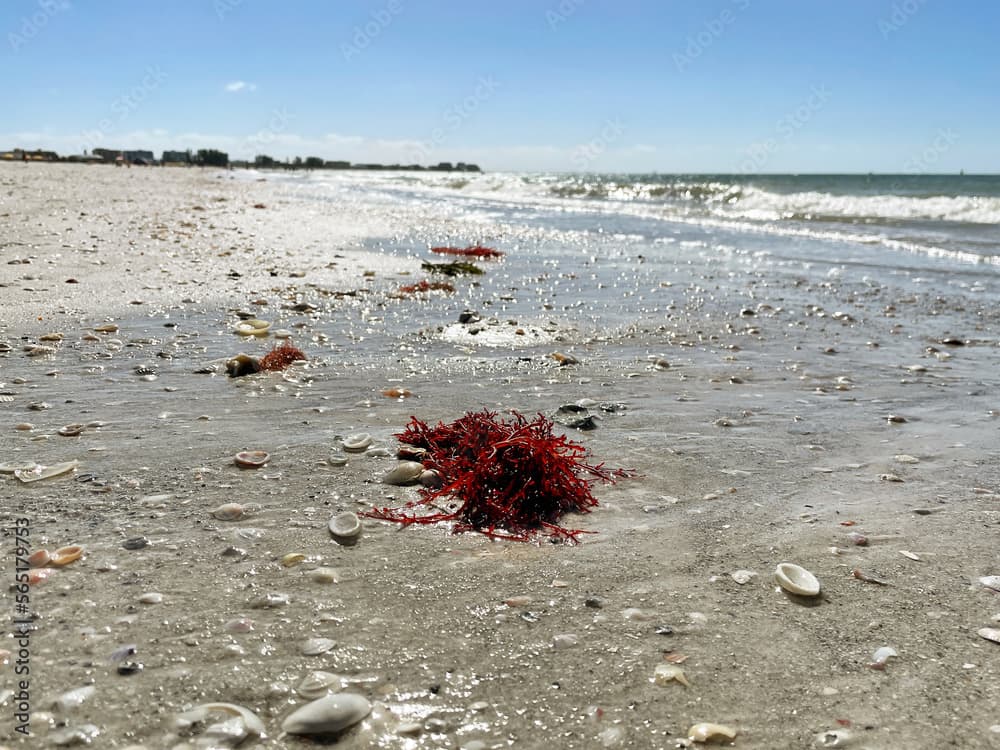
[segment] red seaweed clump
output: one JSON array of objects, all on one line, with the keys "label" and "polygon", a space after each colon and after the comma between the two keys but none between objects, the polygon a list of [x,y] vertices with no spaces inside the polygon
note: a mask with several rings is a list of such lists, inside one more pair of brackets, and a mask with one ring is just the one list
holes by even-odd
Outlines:
[{"label": "red seaweed clump", "polygon": [[495,411],[469,412],[456,421],[431,428],[414,416],[403,432],[396,435],[400,442],[426,450],[423,464],[440,475],[440,486],[420,490],[421,498],[401,508],[380,508],[365,515],[406,525],[454,522],[453,532],[478,531],[492,538],[527,541],[539,534],[574,543],[582,531],[563,528],[557,524],[567,512],[587,513],[598,504],[590,489],[597,480],[611,483],[630,472],[605,469],[602,464],[587,464],[588,452],[584,447],[552,432],[553,422],[540,414],[530,421],[515,410],[509,420],[498,419]]},{"label": "red seaweed clump", "polygon": [[422,293],[434,291],[441,291],[452,294],[455,290],[454,286],[448,282],[430,282],[426,280],[422,280],[414,284],[400,286],[398,291],[402,294],[412,295],[418,293]]},{"label": "red seaweed clump", "polygon": [[504,255],[502,251],[478,245],[475,245],[464,248],[450,247],[432,247],[430,252],[441,254],[456,256],[484,258],[498,258]]},{"label": "red seaweed clump", "polygon": [[260,371],[281,371],[285,369],[295,361],[306,360],[304,352],[294,346],[290,342],[286,342],[274,348],[260,359],[258,364]]}]

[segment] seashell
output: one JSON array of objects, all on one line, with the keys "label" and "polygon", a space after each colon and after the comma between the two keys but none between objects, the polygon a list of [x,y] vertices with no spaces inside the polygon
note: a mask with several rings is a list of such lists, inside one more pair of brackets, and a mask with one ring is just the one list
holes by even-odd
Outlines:
[{"label": "seashell", "polygon": [[744,585],[754,578],[757,574],[756,572],[744,569],[740,569],[731,573],[730,576],[735,582],[741,585]]},{"label": "seashell", "polygon": [[272,609],[282,607],[288,604],[290,600],[289,595],[278,592],[270,592],[262,596],[258,597],[250,602],[250,606],[257,609]]},{"label": "seashell", "polygon": [[341,453],[333,453],[328,457],[327,462],[330,466],[339,467],[346,466],[349,460],[345,454]]},{"label": "seashell", "polygon": [[1000,575],[991,575],[987,576],[979,577],[979,581],[983,586],[1000,592]]},{"label": "seashell", "polygon": [[419,477],[419,481],[422,486],[429,489],[435,489],[440,487],[444,484],[440,474],[437,470],[430,469],[422,472]]},{"label": "seashell", "polygon": [[351,512],[347,511],[335,515],[328,521],[328,528],[331,535],[339,542],[346,545],[354,543],[361,534],[361,523],[359,517]]},{"label": "seashell", "polygon": [[296,692],[301,696],[309,700],[315,700],[331,693],[343,686],[342,676],[332,673],[318,670],[307,673],[296,687]]},{"label": "seashell", "polygon": [[281,565],[284,567],[292,567],[299,564],[305,560],[306,556],[301,553],[288,553],[281,558]]},{"label": "seashell", "polygon": [[71,424],[61,427],[58,431],[59,436],[78,436],[83,432],[85,428],[83,424]]},{"label": "seashell", "polygon": [[44,334],[39,337],[39,341],[50,342],[58,342],[64,340],[64,334],[57,332],[53,332],[51,333]]},{"label": "seashell", "polygon": [[53,566],[60,567],[67,565],[81,558],[85,548],[81,545],[67,545],[59,548],[52,553],[48,564]]},{"label": "seashell", "polygon": [[359,695],[348,693],[338,693],[315,700],[297,709],[284,720],[281,726],[282,730],[290,734],[303,735],[323,735],[336,734],[361,721],[371,712],[372,707],[368,700]]},{"label": "seashell", "polygon": [[226,361],[226,370],[230,377],[240,377],[256,373],[260,371],[260,365],[258,359],[249,355],[241,353]]},{"label": "seashell", "polygon": [[120,328],[115,324],[110,323],[104,324],[94,327],[92,330],[99,333],[112,333],[117,332]]},{"label": "seashell", "polygon": [[348,452],[359,453],[363,452],[371,445],[373,441],[369,433],[356,433],[343,438],[343,449]]},{"label": "seashell", "polygon": [[46,479],[58,476],[70,472],[75,471],[78,465],[78,461],[75,460],[48,466],[37,465],[30,469],[18,469],[13,472],[15,477],[22,482],[27,483]]},{"label": "seashell", "polygon": [[238,335],[245,336],[266,336],[270,328],[270,323],[259,319],[250,319],[241,322],[236,326],[235,331]]},{"label": "seashell", "polygon": [[577,646],[580,640],[578,635],[570,633],[558,634],[553,637],[552,642],[553,649],[560,650],[567,649]]},{"label": "seashell", "polygon": [[29,472],[35,468],[37,464],[28,460],[27,462],[8,462],[0,463],[0,474],[13,474],[20,470]]},{"label": "seashell", "polygon": [[907,550],[899,550],[899,554],[904,556],[911,560],[918,561],[923,561],[919,556],[912,552]]},{"label": "seashell", "polygon": [[93,724],[83,724],[64,728],[50,732],[46,738],[48,743],[58,747],[83,745],[84,746],[91,745],[99,735],[101,731],[99,727]]},{"label": "seashell", "polygon": [[224,629],[229,632],[242,633],[251,632],[254,628],[253,621],[246,617],[239,617],[227,621],[224,625]]},{"label": "seashell", "polygon": [[56,711],[64,714],[80,706],[89,698],[93,695],[96,689],[92,684],[67,691],[55,697],[51,702],[51,707]]},{"label": "seashell", "polygon": [[265,728],[263,723],[255,713],[241,706],[227,703],[205,703],[178,715],[175,719],[175,725],[178,730],[187,732],[197,725],[203,724],[214,714],[223,714],[231,719],[208,726],[200,734],[213,747],[234,747],[248,740],[262,739],[265,735]]},{"label": "seashell", "polygon": [[699,723],[690,727],[688,731],[688,739],[694,742],[704,743],[713,742],[724,742],[732,740],[737,736],[737,730],[731,728],[725,725],[710,723]]},{"label": "seashell", "polygon": [[162,594],[157,592],[148,592],[141,595],[138,599],[139,602],[143,604],[149,605],[162,603],[164,598]]},{"label": "seashell", "polygon": [[215,518],[224,521],[237,521],[245,515],[243,506],[237,503],[224,503],[215,508],[210,514]]},{"label": "seashell", "polygon": [[852,574],[854,578],[870,583],[881,585],[888,585],[888,581],[858,568],[852,569]]},{"label": "seashell", "polygon": [[364,455],[368,457],[386,457],[390,455],[390,452],[384,446],[378,445],[373,445],[364,451]]},{"label": "seashell", "polygon": [[55,570],[48,568],[37,568],[35,569],[31,569],[28,574],[28,581],[29,585],[36,585],[43,582],[55,574]]},{"label": "seashell", "polygon": [[820,594],[820,584],[814,575],[805,569],[792,563],[780,563],[775,570],[775,581],[785,590],[795,595],[810,597]]},{"label": "seashell", "polygon": [[285,329],[276,329],[271,332],[273,337],[280,339],[287,339],[291,338],[293,334],[291,330]]},{"label": "seashell", "polygon": [[417,482],[425,469],[422,463],[414,461],[401,461],[383,477],[382,482],[389,485],[402,486],[413,484]]},{"label": "seashell", "polygon": [[300,652],[306,656],[316,656],[326,653],[335,647],[335,643],[332,639],[326,638],[311,638],[304,641],[300,647]]},{"label": "seashell", "polygon": [[887,663],[890,658],[898,657],[896,650],[891,647],[881,647],[875,651],[872,662],[868,664],[869,668],[881,671],[884,670]]},{"label": "seashell", "polygon": [[983,627],[985,628],[978,629],[977,634],[983,638],[998,644],[1000,644],[1000,629]]},{"label": "seashell", "polygon": [[244,451],[237,453],[234,457],[234,463],[242,468],[259,468],[263,466],[268,462],[270,457],[267,452],[260,450],[254,450],[250,451]]},{"label": "seashell", "polygon": [[686,687],[690,686],[683,669],[675,664],[659,664],[654,671],[654,681],[656,685],[665,686],[672,682],[677,682]]},{"label": "seashell", "polygon": [[31,345],[23,347],[27,357],[40,357],[54,354],[57,350],[55,347],[43,345]]},{"label": "seashell", "polygon": [[920,459],[914,456],[907,454],[899,454],[894,456],[894,460],[898,463],[907,464],[915,464],[920,463]]},{"label": "seashell", "polygon": [[45,549],[38,549],[30,554],[27,559],[27,562],[30,568],[38,568],[45,567],[49,562],[51,558],[50,553]]},{"label": "seashell", "polygon": [[321,566],[307,572],[307,576],[313,581],[319,583],[337,583],[339,579],[339,575],[335,569],[329,567]]},{"label": "seashell", "polygon": [[427,456],[427,450],[421,447],[405,444],[397,448],[397,458],[406,461],[421,461]]}]

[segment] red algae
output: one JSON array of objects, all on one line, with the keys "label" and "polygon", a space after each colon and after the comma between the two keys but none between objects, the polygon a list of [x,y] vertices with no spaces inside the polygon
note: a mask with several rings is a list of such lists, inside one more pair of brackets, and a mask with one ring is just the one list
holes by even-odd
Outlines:
[{"label": "red algae", "polygon": [[273,349],[261,358],[258,363],[260,371],[282,371],[292,364],[293,362],[306,360],[305,354],[299,349],[295,347],[289,342],[286,342],[281,345]]},{"label": "red algae", "polygon": [[441,254],[456,256],[484,258],[498,258],[504,255],[502,251],[478,245],[475,245],[464,248],[450,247],[432,247],[430,252]]},{"label": "red algae", "polygon": [[398,291],[403,294],[412,294],[435,291],[443,291],[449,293],[455,292],[454,286],[448,282],[429,282],[425,280],[421,280],[415,284],[399,286]]},{"label": "red algae", "polygon": [[469,412],[454,422],[431,427],[414,416],[403,432],[396,435],[400,442],[426,450],[422,463],[440,475],[441,486],[419,490],[421,498],[401,508],[380,508],[366,513],[368,517],[396,522],[404,525],[454,522],[453,532],[476,531],[492,538],[527,541],[540,534],[556,541],[576,542],[583,531],[563,528],[557,524],[567,512],[587,513],[598,504],[590,489],[596,481],[612,483],[619,477],[630,476],[630,471],[605,469],[602,464],[587,464],[588,452],[584,447],[552,432],[553,422],[540,414],[531,421],[515,410],[509,420],[498,419],[496,412],[485,411]]}]

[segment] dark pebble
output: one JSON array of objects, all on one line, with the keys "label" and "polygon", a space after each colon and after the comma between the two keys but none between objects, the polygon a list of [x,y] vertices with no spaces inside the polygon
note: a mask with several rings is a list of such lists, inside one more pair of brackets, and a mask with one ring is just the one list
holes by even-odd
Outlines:
[{"label": "dark pebble", "polygon": [[118,674],[125,676],[136,674],[142,671],[144,667],[142,663],[136,662],[128,661],[118,665],[117,670]]},{"label": "dark pebble", "polygon": [[591,597],[586,599],[584,603],[586,607],[595,609],[599,609],[603,608],[604,604],[603,600],[597,597]]},{"label": "dark pebble", "polygon": [[126,550],[136,550],[144,548],[149,545],[149,540],[143,536],[131,538],[125,540],[122,545]]}]

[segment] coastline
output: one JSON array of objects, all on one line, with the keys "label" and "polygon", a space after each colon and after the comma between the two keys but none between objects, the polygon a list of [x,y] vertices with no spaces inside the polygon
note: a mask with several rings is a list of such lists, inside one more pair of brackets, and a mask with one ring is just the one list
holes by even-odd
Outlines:
[{"label": "coastline", "polygon": [[[489,349],[406,328],[407,303],[386,299],[396,284],[419,273],[419,258],[371,250],[373,241],[409,232],[407,211],[311,202],[283,186],[185,170],[46,170],[0,165],[4,222],[0,339],[12,347],[1,359],[3,460],[82,461],[76,477],[24,485],[0,476],[5,529],[28,517],[35,545],[84,544],[88,555],[33,589],[34,730],[62,731],[50,698],[92,684],[95,694],[67,713],[68,728],[94,723],[102,747],[185,747],[172,716],[202,701],[224,701],[250,707],[269,728],[263,747],[307,747],[305,740],[280,736],[280,721],[303,701],[294,688],[310,669],[344,674],[377,710],[337,746],[430,747],[675,747],[695,722],[712,721],[738,728],[736,748],[807,746],[826,731],[850,731],[853,747],[919,747],[934,742],[988,748],[999,739],[989,707],[1000,703],[1000,648],[975,633],[1000,618],[1000,600],[978,578],[996,574],[1000,510],[997,426],[998,322],[970,295],[937,302],[934,289],[905,302],[886,291],[776,280],[757,306],[726,298],[701,312],[683,308],[662,331],[636,330],[634,340],[573,333],[573,312],[552,311],[560,331],[537,345]],[[389,449],[412,413],[430,423],[483,407],[545,413],[581,398],[626,404],[591,433],[573,433],[599,461],[636,470],[638,477],[596,489],[600,508],[568,524],[595,532],[577,546],[527,545],[367,521],[359,545],[339,548],[325,530],[330,514],[406,500],[411,492],[378,483],[392,459],[362,456],[339,468],[325,462],[339,437],[366,430]],[[264,352],[273,342],[242,342],[231,331],[236,310],[257,310],[293,332],[310,361],[283,374],[234,380],[193,371],[248,346]],[[776,592],[771,571],[786,559],[810,569],[824,585],[819,600],[806,604]],[[666,652],[683,654],[690,687],[652,682]],[[143,672],[121,677],[107,656],[124,643],[136,643]],[[267,468],[250,473],[231,466],[234,452],[257,448],[273,455]],[[214,520],[209,511],[233,499],[247,506],[247,518],[231,523]],[[29,358],[22,349],[50,331],[64,334],[50,354]],[[331,637],[337,645],[319,657],[300,654],[304,640]],[[883,672],[868,668],[873,651],[887,645],[899,652]],[[55,434],[61,424],[104,422],[74,438]],[[288,605],[271,609],[254,606],[268,591],[288,594]],[[380,391],[395,384],[412,390],[411,399],[384,399]],[[308,556],[304,567],[284,568],[279,559],[294,551]],[[569,350],[581,363],[561,368],[549,355]],[[12,747],[32,747],[5,726],[0,737]],[[250,633],[225,629],[240,616],[255,620]],[[336,583],[315,580],[316,567],[334,567]],[[885,587],[857,579],[854,568],[887,580]],[[151,544],[127,551],[121,542],[141,535]],[[451,216],[439,224],[457,233],[466,226]],[[742,585],[729,575],[741,569],[756,573]],[[119,331],[84,338],[111,321]],[[164,595],[161,603],[139,603],[150,591]],[[848,541],[855,532],[869,535],[867,547]],[[710,285],[715,268],[692,270]],[[365,339],[393,344],[380,354]],[[805,300],[786,309],[771,299]]]}]

